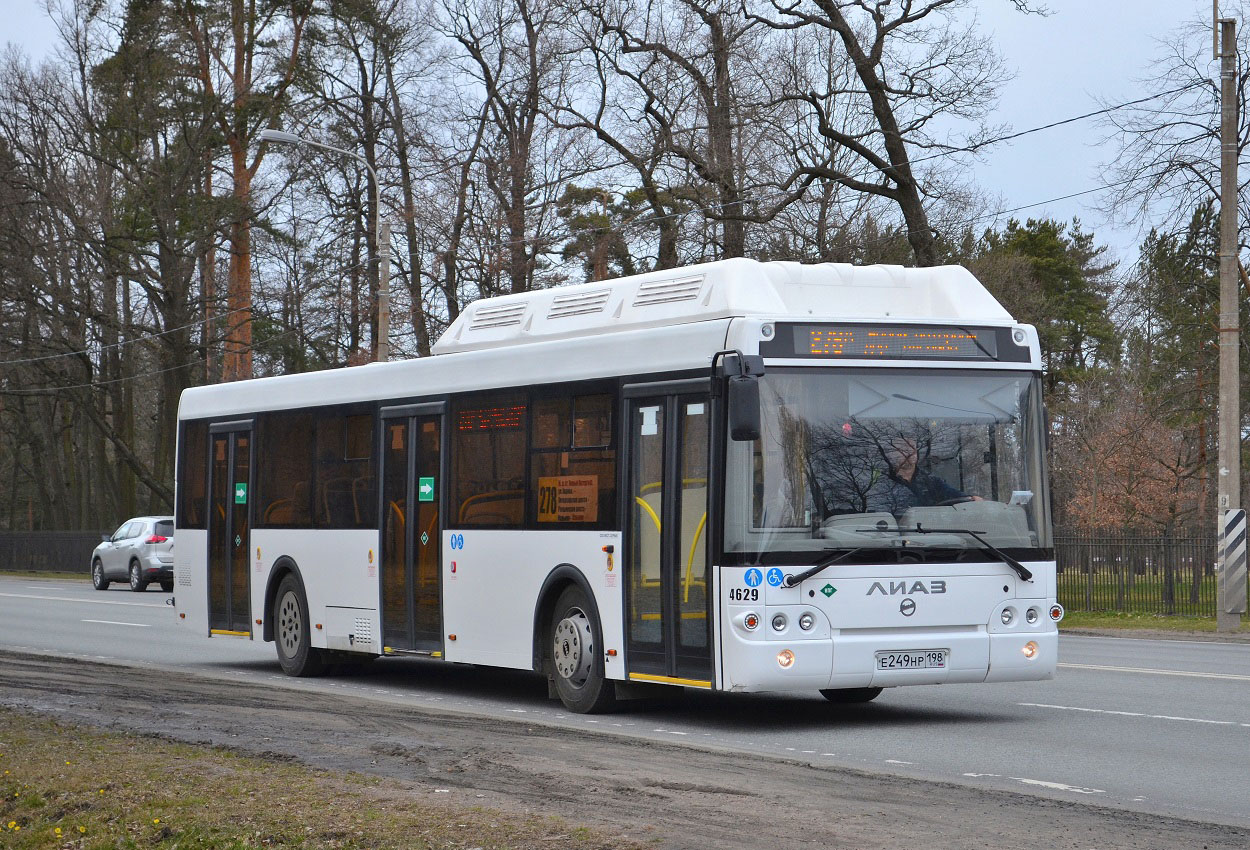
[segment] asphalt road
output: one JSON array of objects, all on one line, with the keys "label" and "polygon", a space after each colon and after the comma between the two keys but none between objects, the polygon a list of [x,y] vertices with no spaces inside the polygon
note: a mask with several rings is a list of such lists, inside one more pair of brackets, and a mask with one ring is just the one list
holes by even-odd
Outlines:
[{"label": "asphalt road", "polygon": [[572,716],[546,697],[545,683],[531,674],[458,667],[431,661],[387,659],[352,677],[293,681],[280,674],[271,644],[224,638],[205,640],[180,630],[162,592],[135,594],[124,588],[95,593],[88,583],[0,577],[0,648],[130,664],[400,704],[436,706],[442,711],[609,733],[739,753],[779,756],[813,764],[946,782],[1230,826],[1250,827],[1250,644],[1063,636],[1059,677],[1053,682],[901,688],[888,691],[870,706],[835,713],[819,695],[725,695],[691,692],[663,701],[637,704],[614,716]]}]

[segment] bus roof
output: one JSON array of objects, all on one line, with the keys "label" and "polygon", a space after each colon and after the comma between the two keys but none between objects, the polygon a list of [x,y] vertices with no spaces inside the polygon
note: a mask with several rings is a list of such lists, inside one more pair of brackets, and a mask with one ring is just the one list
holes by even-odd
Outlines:
[{"label": "bus roof", "polygon": [[890,265],[858,266],[836,263],[806,265],[794,262],[763,262],[739,258],[605,281],[566,286],[480,300],[468,305],[431,349],[436,355],[587,335],[618,332],[735,317],[818,318],[844,321],[867,320],[935,321],[998,325],[1012,323],[1011,316],[970,272],[961,266],[914,268]]},{"label": "bus roof", "polygon": [[593,380],[621,374],[653,374],[707,367],[714,352],[725,348],[733,319],[920,322],[1008,326],[1013,319],[967,270],[954,266],[913,269],[896,266],[810,265],[735,259],[617,279],[485,299],[469,304],[432,349],[437,356],[197,387],[184,391],[179,406],[180,420],[305,407],[311,404],[343,404],[387,398],[413,398],[534,383]]}]

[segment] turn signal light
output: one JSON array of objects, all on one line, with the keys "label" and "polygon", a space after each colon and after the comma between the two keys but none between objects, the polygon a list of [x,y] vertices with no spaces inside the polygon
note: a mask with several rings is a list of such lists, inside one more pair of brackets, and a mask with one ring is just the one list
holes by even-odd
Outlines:
[{"label": "turn signal light", "polygon": [[786,669],[790,668],[793,664],[795,660],[795,655],[790,649],[785,649],[777,654],[777,660],[781,668]]},{"label": "turn signal light", "polygon": [[1053,622],[1058,622],[1063,619],[1065,613],[1063,607],[1058,604],[1054,604],[1049,610],[1049,615]]},{"label": "turn signal light", "polygon": [[752,631],[758,627],[759,623],[759,619],[758,615],[752,612],[745,615],[743,619],[743,625],[747,630]]},{"label": "turn signal light", "polygon": [[1022,649],[1024,656],[1028,659],[1034,658],[1038,652],[1038,646],[1034,641],[1029,641]]}]

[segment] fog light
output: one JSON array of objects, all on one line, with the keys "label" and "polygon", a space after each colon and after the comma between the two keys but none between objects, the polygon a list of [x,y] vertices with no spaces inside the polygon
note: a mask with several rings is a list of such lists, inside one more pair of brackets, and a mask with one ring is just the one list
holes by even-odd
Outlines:
[{"label": "fog light", "polygon": [[1009,625],[1013,622],[1015,614],[1014,610],[1011,608],[1005,608],[1001,613],[1001,622],[1005,625]]},{"label": "fog light", "polygon": [[743,619],[743,626],[749,631],[755,630],[759,624],[759,618],[757,614],[753,612],[750,612],[745,615]]},{"label": "fog light", "polygon": [[1038,650],[1038,646],[1035,642],[1031,641],[1026,643],[1022,649],[1023,654],[1026,658],[1031,659],[1037,655]]},{"label": "fog light", "polygon": [[790,649],[784,649],[777,654],[777,661],[781,668],[786,669],[792,666],[795,660],[795,655]]},{"label": "fog light", "polygon": [[805,631],[809,631],[815,626],[815,616],[810,612],[804,612],[799,618],[798,623],[801,629]]},{"label": "fog light", "polygon": [[1049,610],[1049,617],[1056,623],[1063,619],[1065,613],[1063,607],[1058,604],[1054,604]]},{"label": "fog light", "polygon": [[1039,618],[1039,611],[1035,608],[1029,608],[1026,613],[1026,621],[1030,624],[1035,624]]},{"label": "fog light", "polygon": [[774,615],[771,621],[772,628],[776,631],[780,632],[785,630],[787,623],[787,619],[784,614],[779,613]]},{"label": "fog light", "polygon": [[1012,334],[1013,341],[1018,345],[1024,345],[1027,338],[1023,329],[1019,328],[1014,328]]}]

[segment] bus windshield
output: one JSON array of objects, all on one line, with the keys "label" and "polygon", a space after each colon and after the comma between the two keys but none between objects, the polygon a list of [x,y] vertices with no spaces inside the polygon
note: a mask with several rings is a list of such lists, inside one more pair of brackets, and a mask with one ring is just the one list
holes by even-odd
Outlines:
[{"label": "bus windshield", "polygon": [[932,370],[771,369],[760,381],[762,436],[754,442],[729,442],[726,484],[725,551],[761,561],[784,554],[799,563],[826,558],[833,549],[860,550],[878,561],[888,548],[901,560],[960,560],[985,547],[977,539],[1022,558],[1033,557],[1026,551],[1051,547],[1044,466],[1040,384],[1036,375],[1019,372]]}]

